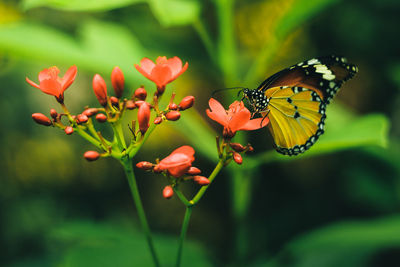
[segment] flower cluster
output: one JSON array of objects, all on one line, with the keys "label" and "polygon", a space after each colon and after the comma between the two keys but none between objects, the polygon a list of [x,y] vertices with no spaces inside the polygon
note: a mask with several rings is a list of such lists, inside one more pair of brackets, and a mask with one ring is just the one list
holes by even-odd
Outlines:
[{"label": "flower cluster", "polygon": [[158,159],[155,164],[145,161],[138,162],[136,166],[141,169],[146,170],[152,171],[155,173],[161,173],[165,175],[171,185],[166,186],[163,191],[163,195],[166,199],[173,197],[173,188],[178,186],[182,181],[192,180],[198,184],[202,186],[208,185],[210,182],[207,178],[203,176],[198,176],[202,171],[198,168],[191,165],[195,159],[194,157],[195,151],[191,146],[183,146],[174,150],[171,154],[160,161]]},{"label": "flower cluster", "polygon": [[[159,99],[163,93],[166,85],[174,80],[188,68],[188,62],[182,67],[182,61],[176,57],[168,59],[164,57],[158,57],[155,64],[150,59],[144,58],[141,62],[141,66],[134,65],[143,75],[156,83],[156,91],[153,98],[147,101],[148,95],[147,90],[142,86],[135,90],[132,96],[128,99],[123,97],[125,82],[124,74],[119,67],[114,67],[111,73],[111,83],[114,90],[114,96],[109,96],[106,82],[100,74],[95,74],[92,83],[93,91],[101,107],[87,107],[80,113],[73,116],[64,103],[64,91],[74,82],[77,72],[77,66],[70,67],[63,77],[59,77],[59,68],[53,67],[42,70],[39,74],[39,85],[27,78],[26,81],[46,94],[53,95],[61,105],[63,112],[59,113],[54,109],[50,110],[50,118],[40,112],[32,114],[33,120],[41,125],[50,126],[55,126],[64,130],[67,135],[77,132],[99,148],[103,150],[102,154],[95,151],[87,151],[83,157],[92,162],[102,156],[122,157],[125,153],[134,150],[135,145],[143,139],[151,124],[157,125],[166,120],[175,121],[181,117],[181,112],[192,107],[196,98],[192,96],[186,96],[178,104],[174,103],[175,94],[171,94],[171,99],[167,107],[161,111],[159,104]],[[120,121],[125,112],[137,109],[137,116],[130,126],[132,137],[130,145],[126,147],[122,132]],[[99,131],[95,130],[94,120],[100,123],[108,122],[113,126],[115,136],[114,141],[106,140]],[[155,112],[154,121],[151,122],[151,110]],[[67,117],[67,122],[61,119]]]}]

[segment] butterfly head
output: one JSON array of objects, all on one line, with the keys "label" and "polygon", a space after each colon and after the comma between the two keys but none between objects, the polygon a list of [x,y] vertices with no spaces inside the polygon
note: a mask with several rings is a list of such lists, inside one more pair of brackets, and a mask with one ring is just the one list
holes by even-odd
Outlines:
[{"label": "butterfly head", "polygon": [[265,95],[263,91],[255,89],[251,89],[245,88],[243,90],[243,98],[246,98],[253,109],[253,112],[256,113],[262,112],[266,110],[268,106],[269,100]]}]

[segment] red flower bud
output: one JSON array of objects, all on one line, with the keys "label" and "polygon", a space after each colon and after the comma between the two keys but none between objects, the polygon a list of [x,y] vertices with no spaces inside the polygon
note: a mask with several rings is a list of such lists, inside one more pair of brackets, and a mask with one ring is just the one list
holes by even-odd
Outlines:
[{"label": "red flower bud", "polygon": [[111,96],[110,99],[112,105],[117,106],[118,106],[119,102],[118,98],[113,96]]},{"label": "red flower bud", "polygon": [[167,120],[174,121],[178,120],[180,117],[180,112],[178,111],[171,111],[169,112],[165,115]]},{"label": "red flower bud", "polygon": [[169,104],[169,109],[172,110],[177,110],[178,109],[178,105],[174,103],[170,103],[172,104]]},{"label": "red flower bud", "polygon": [[143,135],[146,132],[150,125],[149,126],[150,114],[150,105],[147,103],[145,102],[140,105],[137,116],[138,116],[138,122],[140,131]]},{"label": "red flower bud", "polygon": [[134,102],[136,106],[136,107],[140,107],[141,105],[142,104],[146,102],[142,100],[139,100]]},{"label": "red flower bud", "polygon": [[84,158],[89,161],[93,161],[97,160],[100,156],[100,154],[98,152],[94,151],[86,151],[84,154]]},{"label": "red flower bud", "polygon": [[52,125],[52,122],[48,117],[41,113],[33,113],[32,116],[33,120],[37,123],[45,126],[49,126]]},{"label": "red flower bud", "polygon": [[145,100],[147,96],[147,91],[143,88],[145,87],[140,87],[136,89],[134,93],[135,98],[139,99],[140,100]]},{"label": "red flower bud", "polygon": [[50,112],[51,117],[54,119],[56,119],[58,115],[57,111],[55,109],[51,109]]},{"label": "red flower bud", "polygon": [[202,186],[205,186],[210,184],[210,183],[209,179],[203,176],[194,176],[193,179],[196,183]]},{"label": "red flower bud", "polygon": [[67,135],[71,135],[74,131],[73,127],[69,126],[67,126],[64,130]]},{"label": "red flower bud", "polygon": [[97,114],[95,118],[96,118],[97,121],[102,123],[107,121],[107,116],[105,114],[101,113]]},{"label": "red flower bud", "polygon": [[187,174],[192,175],[197,175],[201,173],[201,170],[196,167],[190,167],[188,171],[187,170]]},{"label": "red flower bud", "polygon": [[242,165],[243,160],[241,155],[239,153],[235,152],[233,154],[233,158],[236,163],[240,165],[241,163]]},{"label": "red flower bud", "polygon": [[245,149],[245,147],[242,147],[244,146],[238,143],[231,143],[229,144],[231,148],[237,152],[243,152]]},{"label": "red flower bud", "polygon": [[116,97],[120,98],[122,96],[124,88],[124,81],[125,81],[123,73],[119,67],[117,65],[112,71],[111,78],[112,86],[113,86]]},{"label": "red flower bud", "polygon": [[88,121],[88,117],[87,116],[83,114],[79,114],[78,116],[77,114],[77,122],[78,124],[85,123]]},{"label": "red flower bud", "polygon": [[254,150],[254,149],[249,143],[248,148],[248,152],[253,152]]},{"label": "red flower bud", "polygon": [[166,186],[163,190],[163,197],[166,199],[170,199],[174,194],[173,188],[170,186]]},{"label": "red flower bud", "polygon": [[193,106],[195,98],[193,97],[195,96],[187,96],[185,97],[181,100],[181,101],[179,105],[179,110],[185,110],[191,108]]},{"label": "red flower bud", "polygon": [[98,113],[98,109],[96,108],[90,108],[85,110],[81,113],[87,116],[88,117],[90,117]]},{"label": "red flower bud", "polygon": [[106,106],[107,104],[107,89],[106,84],[103,78],[98,74],[96,74],[93,79],[93,81],[92,83],[94,92],[99,102],[102,106]]},{"label": "red flower bud", "polygon": [[154,120],[154,124],[158,124],[157,125],[161,123],[162,122],[162,118],[160,117],[156,117]]},{"label": "red flower bud", "polygon": [[143,161],[142,161],[136,164],[136,166],[137,168],[145,170],[149,170],[153,168],[154,166],[151,162]]},{"label": "red flower bud", "polygon": [[136,108],[136,105],[134,101],[130,100],[129,99],[126,103],[126,108],[130,110],[132,110]]}]

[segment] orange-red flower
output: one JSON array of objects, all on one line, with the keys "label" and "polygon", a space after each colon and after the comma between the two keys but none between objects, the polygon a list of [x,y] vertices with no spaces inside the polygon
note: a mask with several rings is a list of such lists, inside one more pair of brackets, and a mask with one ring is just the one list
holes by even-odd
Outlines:
[{"label": "orange-red flower", "polygon": [[39,89],[43,92],[47,94],[55,96],[58,102],[63,103],[64,97],[64,91],[72,84],[75,79],[77,72],[77,68],[75,65],[70,67],[62,78],[58,76],[60,70],[55,66],[45,69],[40,72],[38,77],[39,81],[39,85],[32,81],[26,77],[26,81],[31,85]]},{"label": "orange-red flower", "polygon": [[237,131],[242,130],[255,130],[263,127],[267,125],[270,119],[264,118],[251,119],[251,112],[244,106],[243,102],[236,101],[230,105],[229,110],[225,110],[223,106],[215,99],[211,98],[209,102],[210,109],[206,110],[208,116],[213,120],[221,124],[224,128],[224,137],[229,138],[233,137]]},{"label": "orange-red flower", "polygon": [[188,172],[191,167],[194,160],[194,154],[195,152],[193,148],[189,146],[183,146],[176,149],[168,156],[160,161],[157,168],[162,171],[167,171],[170,175],[175,177],[179,177],[183,175]]},{"label": "orange-red flower", "polygon": [[147,58],[143,58],[140,63],[140,65],[135,64],[136,69],[144,76],[155,83],[157,87],[158,94],[161,95],[164,91],[166,85],[174,80],[178,77],[184,72],[185,72],[188,66],[187,61],[183,67],[182,62],[180,58],[176,57],[171,58],[167,59],[164,55],[164,57],[158,57],[155,64],[152,60]]}]

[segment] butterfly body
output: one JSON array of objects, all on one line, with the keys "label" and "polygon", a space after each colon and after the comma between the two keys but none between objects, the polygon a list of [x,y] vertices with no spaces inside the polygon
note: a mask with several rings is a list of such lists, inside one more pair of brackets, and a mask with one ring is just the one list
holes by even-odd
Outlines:
[{"label": "butterfly body", "polygon": [[329,56],[327,57],[315,58],[290,67],[279,72],[266,79],[257,89],[244,89],[243,94],[253,108],[253,113],[260,113],[263,117],[267,116],[270,120],[269,129],[274,139],[277,151],[283,154],[290,155],[296,155],[304,152],[312,146],[324,132],[324,128],[326,116],[326,108],[343,83],[353,77],[357,70],[356,65],[348,64],[346,58],[335,56]]}]

